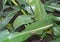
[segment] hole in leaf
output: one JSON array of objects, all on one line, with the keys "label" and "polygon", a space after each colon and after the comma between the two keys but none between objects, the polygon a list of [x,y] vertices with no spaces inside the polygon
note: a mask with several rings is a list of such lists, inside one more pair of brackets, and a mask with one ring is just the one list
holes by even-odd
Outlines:
[{"label": "hole in leaf", "polygon": [[25,30],[25,26],[23,25],[20,26],[14,31],[21,32],[24,30]]}]

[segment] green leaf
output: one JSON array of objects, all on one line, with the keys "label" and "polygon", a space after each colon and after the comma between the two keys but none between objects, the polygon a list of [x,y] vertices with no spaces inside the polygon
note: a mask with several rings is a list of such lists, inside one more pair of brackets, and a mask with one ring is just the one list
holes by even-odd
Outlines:
[{"label": "green leaf", "polygon": [[0,16],[6,17],[8,14],[12,12],[13,11],[9,11],[7,12],[0,12]]},{"label": "green leaf", "polygon": [[[26,32],[20,33],[16,32],[12,33],[8,33],[7,31],[2,31],[2,33],[0,35],[0,42],[22,42],[27,39],[27,38],[31,36],[31,34]],[[3,33],[4,33],[4,34],[3,35]]]},{"label": "green leaf", "polygon": [[8,14],[2,22],[0,22],[0,29],[6,26],[11,20],[14,16],[15,14],[18,10],[16,10]]},{"label": "green leaf", "polygon": [[2,40],[2,39],[7,37],[9,34],[8,30],[4,30],[6,31],[1,31],[0,34],[0,40]]},{"label": "green leaf", "polygon": [[4,12],[0,11],[0,16],[3,16],[3,13]]},{"label": "green leaf", "polygon": [[3,10],[5,5],[6,4],[7,0],[3,0]]},{"label": "green leaf", "polygon": [[60,21],[60,17],[55,17],[54,20],[56,21]]},{"label": "green leaf", "polygon": [[34,13],[32,9],[29,5],[26,5],[24,9],[29,13],[31,14],[35,14]]},{"label": "green leaf", "polygon": [[[43,30],[47,29],[52,26],[54,25],[50,23],[52,23],[52,21],[48,21],[51,19],[45,19],[47,20],[43,20],[37,21],[35,22],[30,25],[26,25],[26,29],[22,32],[28,31],[33,32],[37,32],[37,34],[41,34],[43,31]],[[47,26],[47,27],[46,28],[46,26]],[[40,31],[40,32],[39,33],[39,31]]]},{"label": "green leaf", "polygon": [[34,11],[36,21],[37,20],[41,20],[47,18],[48,18],[48,16],[45,10],[43,5],[40,0],[27,0],[27,3],[31,6],[33,11]]},{"label": "green leaf", "polygon": [[46,4],[45,2],[44,6],[48,12],[49,11],[54,12],[54,9],[53,9],[49,7],[48,6],[54,1],[52,0],[48,0],[50,1],[46,1]]},{"label": "green leaf", "polygon": [[21,7],[26,11],[31,14],[33,14],[33,12],[30,6],[26,1],[27,0],[17,0],[17,1],[21,6],[19,7],[23,6]]},{"label": "green leaf", "polygon": [[17,33],[14,34],[10,34],[9,38],[10,42],[22,42],[27,39],[27,38],[31,36],[31,34],[26,32],[21,32],[23,33],[19,33],[15,34]]},{"label": "green leaf", "polygon": [[60,25],[56,25],[58,26],[53,27],[53,32],[55,36],[60,36]]},{"label": "green leaf", "polygon": [[60,5],[56,3],[51,3],[46,5],[46,9],[52,10],[56,9],[56,10],[60,11]]},{"label": "green leaf", "polygon": [[16,20],[15,20],[13,25],[15,29],[20,26],[24,24],[27,24],[33,22],[33,19],[32,21],[31,16],[27,15],[20,15],[22,16],[18,16]]}]

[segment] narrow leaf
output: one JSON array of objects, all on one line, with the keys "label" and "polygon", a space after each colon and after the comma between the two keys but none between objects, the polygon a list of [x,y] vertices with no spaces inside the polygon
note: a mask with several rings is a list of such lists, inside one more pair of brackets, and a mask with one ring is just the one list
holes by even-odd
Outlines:
[{"label": "narrow leaf", "polygon": [[48,19],[48,16],[45,10],[43,5],[40,0],[27,0],[27,2],[32,8],[32,9],[34,12],[36,20],[41,20],[46,18],[47,17]]},{"label": "narrow leaf", "polygon": [[11,20],[14,16],[15,14],[18,10],[15,11],[10,13],[9,13],[1,23],[0,21],[0,29],[7,25]]}]

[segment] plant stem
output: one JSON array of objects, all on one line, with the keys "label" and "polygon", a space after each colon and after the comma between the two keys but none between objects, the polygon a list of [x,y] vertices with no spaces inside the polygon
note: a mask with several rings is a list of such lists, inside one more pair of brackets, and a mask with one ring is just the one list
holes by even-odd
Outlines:
[{"label": "plant stem", "polygon": [[[21,11],[25,16],[26,14],[26,13],[21,7]],[[12,1],[16,6],[20,6],[14,1],[16,0],[12,0]]]}]

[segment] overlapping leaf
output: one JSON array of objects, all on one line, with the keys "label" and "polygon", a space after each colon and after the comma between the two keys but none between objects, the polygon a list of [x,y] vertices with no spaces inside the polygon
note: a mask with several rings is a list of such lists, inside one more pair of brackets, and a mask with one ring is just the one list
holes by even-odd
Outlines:
[{"label": "overlapping leaf", "polygon": [[16,20],[15,20],[13,25],[15,29],[20,26],[24,24],[27,24],[33,22],[33,19],[32,21],[31,16],[27,15],[20,15],[22,16],[18,16]]},{"label": "overlapping leaf", "polygon": [[2,22],[0,22],[0,29],[7,25],[11,20],[14,16],[15,14],[18,10],[16,10],[8,14]]},{"label": "overlapping leaf", "polygon": [[43,5],[40,0],[27,0],[27,2],[32,8],[32,9],[34,12],[36,20],[41,20],[47,18],[48,18],[48,16],[45,10]]},{"label": "overlapping leaf", "polygon": [[[54,25],[50,23],[52,23],[52,21],[49,21],[51,19],[41,20],[41,21],[38,21],[33,23],[31,25],[27,25],[25,30],[23,31],[24,33],[25,31],[37,32],[37,34],[41,34],[45,30],[49,28]],[[40,33],[38,31],[42,31]],[[47,21],[48,21],[48,22]],[[46,27],[47,26],[47,27]]]}]

